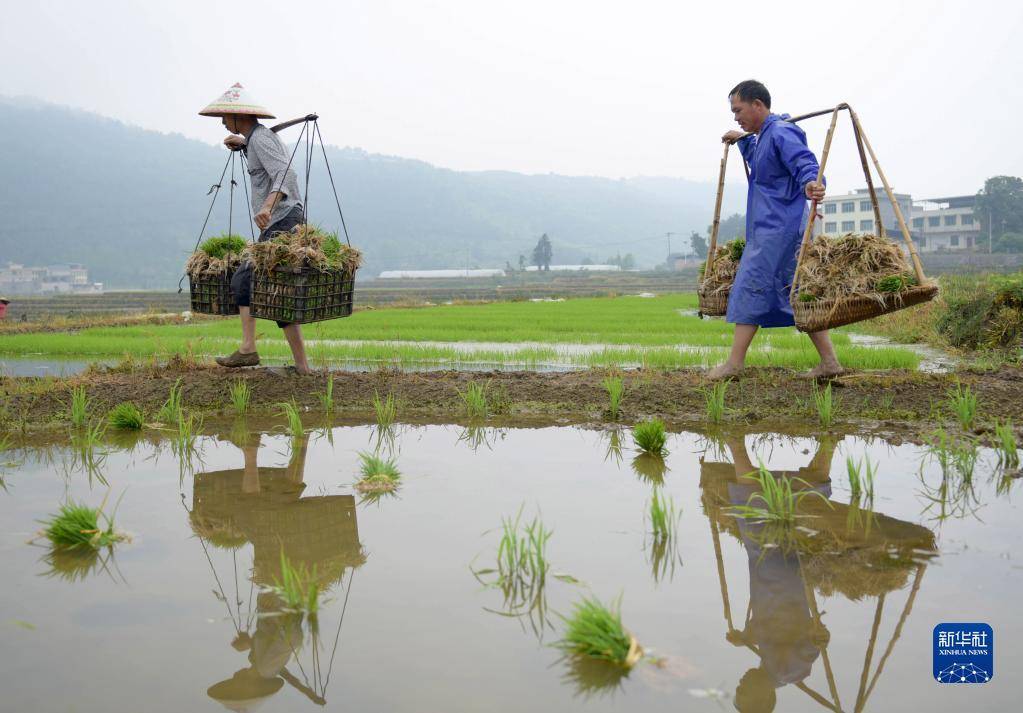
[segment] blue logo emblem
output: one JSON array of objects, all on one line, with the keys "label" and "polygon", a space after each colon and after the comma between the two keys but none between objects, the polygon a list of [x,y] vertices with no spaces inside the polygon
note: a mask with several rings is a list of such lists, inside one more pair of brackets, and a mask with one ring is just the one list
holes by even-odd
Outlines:
[{"label": "blue logo emblem", "polygon": [[985,683],[993,677],[994,644],[992,627],[984,623],[940,623],[933,629],[933,675],[938,683]]}]

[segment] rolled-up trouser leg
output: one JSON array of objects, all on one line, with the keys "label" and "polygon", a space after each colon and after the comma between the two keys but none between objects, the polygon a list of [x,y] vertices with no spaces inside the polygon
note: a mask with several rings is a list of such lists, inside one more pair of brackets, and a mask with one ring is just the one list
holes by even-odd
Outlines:
[{"label": "rolled-up trouser leg", "polygon": [[[245,261],[234,274],[231,281],[231,288],[236,304],[240,307],[249,307],[251,303],[251,290],[253,267],[251,261]],[[264,242],[281,233],[288,232],[305,221],[303,210],[300,206],[295,206],[287,215],[270,225],[259,234],[258,242]],[[277,327],[284,328],[291,323],[276,321]]]}]

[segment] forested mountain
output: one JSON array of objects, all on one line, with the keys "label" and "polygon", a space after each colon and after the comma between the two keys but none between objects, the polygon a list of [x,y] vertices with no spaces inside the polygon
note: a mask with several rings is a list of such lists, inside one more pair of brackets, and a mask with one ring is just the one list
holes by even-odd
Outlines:
[{"label": "forested mountain", "polygon": [[[691,230],[703,231],[710,221],[714,184],[654,176],[630,179],[521,174],[500,171],[462,172],[437,167],[420,161],[367,153],[359,149],[327,147],[352,241],[366,253],[366,276],[393,268],[500,267],[529,255],[542,232],[551,236],[555,262],[600,261],[614,253],[633,253],[640,267],[662,263],[668,250],[664,233],[674,231],[673,249],[680,249]],[[181,266],[194,245],[208,207],[207,190],[216,183],[227,156],[226,149],[176,135],[149,131],[93,114],[26,99],[0,99],[0,210],[0,260],[37,264],[78,261],[88,267],[93,279],[115,287],[175,288]],[[309,206],[312,221],[335,230],[339,223],[320,155],[313,165]],[[227,193],[222,191],[210,225],[214,233],[227,228]],[[244,195],[240,183],[235,195],[234,222],[247,235]],[[295,142],[300,128],[294,126],[281,136]]]}]

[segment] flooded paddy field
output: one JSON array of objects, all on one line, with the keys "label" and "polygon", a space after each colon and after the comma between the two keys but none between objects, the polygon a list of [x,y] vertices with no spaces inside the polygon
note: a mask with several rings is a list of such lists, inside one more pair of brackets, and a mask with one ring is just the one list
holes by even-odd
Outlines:
[{"label": "flooded paddy field", "polygon": [[[814,710],[1011,709],[1023,689],[1014,671],[1022,634],[1017,597],[1023,582],[1018,473],[1005,457],[961,434],[923,445],[809,429],[668,433],[665,456],[639,455],[627,428],[507,424],[369,426],[342,419],[293,438],[254,419],[211,423],[186,443],[152,427],[82,449],[55,432],[7,443],[1,455],[0,550],[6,577],[0,596],[2,711],[397,710]],[[999,643],[994,678],[983,686],[942,686],[933,681],[930,656],[933,627],[943,621],[982,621],[992,625]],[[588,597],[619,602],[622,622],[645,655],[631,670],[567,655],[558,648],[574,606]],[[127,538],[95,551],[69,552],[53,546],[38,533],[65,502],[101,506]],[[760,486],[744,475],[760,464],[801,492],[796,526],[780,529],[739,514]],[[544,567],[509,573],[501,556],[502,524],[520,532],[542,524]],[[280,587],[285,562],[307,574],[321,589],[315,616],[290,610]],[[362,494],[356,489],[363,453],[391,461],[401,473],[396,492]],[[670,506],[669,530],[657,530],[650,509],[654,500]],[[847,462],[870,465],[872,486],[854,485]]]},{"label": "flooded paddy field", "polygon": [[[438,367],[478,369],[507,367],[545,370],[594,367],[657,368],[708,367],[726,358],[731,341],[732,327],[721,320],[702,320],[693,314],[695,294],[671,294],[645,297],[583,298],[553,301],[462,304],[360,310],[348,318],[307,325],[303,330],[311,363],[320,368],[377,368],[384,365],[408,370]],[[85,322],[59,330],[43,325],[34,330],[10,328],[0,345],[0,359],[9,363],[8,372],[25,373],[31,366],[22,361],[63,359],[109,363],[125,358],[166,360],[175,356],[210,361],[214,355],[233,352],[240,334],[237,318],[203,318],[171,321],[156,318],[152,320]],[[839,359],[853,369],[936,369],[935,354],[874,340],[866,342],[840,330],[833,338]],[[792,329],[764,330],[749,353],[749,365],[809,369],[817,363],[818,357],[808,338]],[[290,358],[289,349],[277,328],[260,321],[258,350],[269,363]]]}]

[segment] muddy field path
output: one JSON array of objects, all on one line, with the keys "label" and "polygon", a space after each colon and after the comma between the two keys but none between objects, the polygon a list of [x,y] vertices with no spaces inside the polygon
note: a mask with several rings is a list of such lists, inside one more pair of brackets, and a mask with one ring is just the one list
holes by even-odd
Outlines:
[{"label": "muddy field path", "polygon": [[[184,407],[213,417],[232,418],[230,388],[242,380],[252,389],[248,415],[269,417],[280,412],[280,402],[293,401],[310,412],[322,411],[321,399],[328,378],[333,379],[334,417],[373,419],[373,397],[393,395],[398,404],[398,420],[445,422],[467,421],[465,405],[460,395],[472,381],[486,386],[490,416],[499,421],[530,419],[562,423],[598,423],[606,420],[607,396],[603,384],[608,372],[602,369],[549,373],[522,371],[467,372],[463,371],[404,372],[395,370],[318,372],[309,376],[287,375],[264,368],[231,371],[214,366],[188,365],[173,361],[165,366],[139,367],[129,371],[99,371],[66,378],[0,378],[1,417],[11,431],[66,427],[71,388],[84,385],[93,415],[102,415],[119,402],[132,401],[150,417],[165,402],[172,386],[180,379]],[[1023,423],[1023,368],[1004,367],[996,371],[935,374],[908,371],[854,372],[834,381],[835,429],[852,431],[872,427],[912,437],[941,424],[948,426],[955,420],[946,403],[947,393],[957,382],[970,387],[979,400],[978,435],[986,432],[995,419]],[[725,422],[771,426],[786,423],[817,424],[811,382],[790,370],[753,367],[727,386]],[[707,384],[702,370],[628,370],[621,372],[625,390],[619,422],[628,424],[647,417],[660,417],[673,427],[706,427]]]}]

